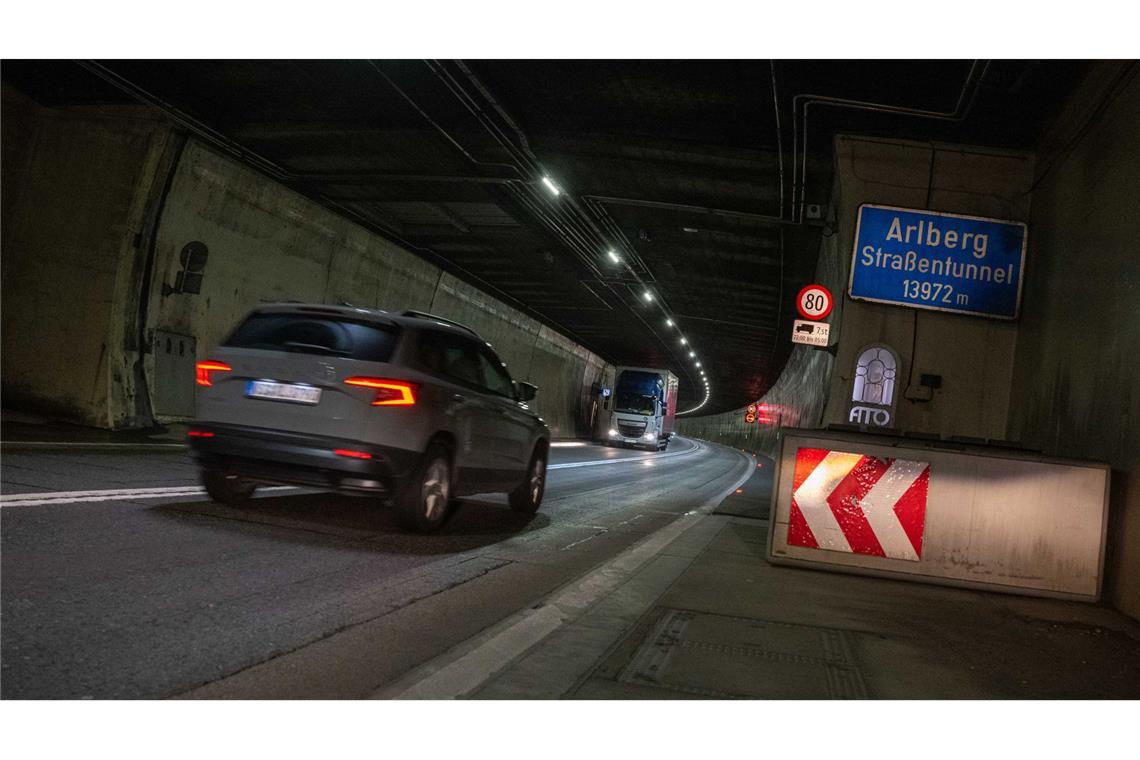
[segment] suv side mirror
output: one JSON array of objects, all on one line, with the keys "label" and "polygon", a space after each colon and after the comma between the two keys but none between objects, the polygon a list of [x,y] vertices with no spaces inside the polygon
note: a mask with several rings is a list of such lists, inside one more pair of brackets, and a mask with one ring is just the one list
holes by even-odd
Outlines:
[{"label": "suv side mirror", "polygon": [[535,398],[538,389],[535,385],[528,383],[515,381],[514,383],[516,394],[521,401],[529,401]]}]

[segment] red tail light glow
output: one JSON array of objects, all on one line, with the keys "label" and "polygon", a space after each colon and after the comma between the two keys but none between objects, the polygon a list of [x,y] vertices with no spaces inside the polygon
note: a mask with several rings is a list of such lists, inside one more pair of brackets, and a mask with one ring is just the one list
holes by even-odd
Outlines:
[{"label": "red tail light glow", "polygon": [[366,452],[342,449],[335,449],[333,453],[340,456],[355,458],[367,460],[373,458],[370,453]]},{"label": "red tail light glow", "polygon": [[196,383],[200,386],[212,386],[209,372],[221,371],[227,372],[232,371],[231,366],[223,362],[217,361],[209,360],[196,363]]},{"label": "red tail light glow", "polygon": [[345,379],[344,383],[348,385],[370,388],[377,390],[371,405],[376,406],[410,406],[416,403],[415,393],[416,385],[401,381],[358,376]]},{"label": "red tail light glow", "polygon": [[215,437],[215,433],[209,431],[197,430],[189,430],[187,434],[189,437],[204,438],[208,438]]}]

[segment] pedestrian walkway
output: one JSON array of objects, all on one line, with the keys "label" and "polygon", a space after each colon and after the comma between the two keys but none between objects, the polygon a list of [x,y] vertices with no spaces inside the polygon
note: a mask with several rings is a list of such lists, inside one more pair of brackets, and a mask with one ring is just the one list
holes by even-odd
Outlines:
[{"label": "pedestrian walkway", "polygon": [[[466,696],[477,698],[707,699],[1111,699],[1140,697],[1140,623],[1102,605],[1018,596],[772,565],[765,562],[771,460],[761,459],[753,479],[646,561],[628,579],[574,620],[556,630]],[[376,696],[414,695],[407,681]]]}]

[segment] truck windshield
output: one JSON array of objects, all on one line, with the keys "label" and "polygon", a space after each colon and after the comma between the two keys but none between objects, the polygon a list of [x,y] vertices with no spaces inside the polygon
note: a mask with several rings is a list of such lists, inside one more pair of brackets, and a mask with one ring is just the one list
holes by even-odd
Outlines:
[{"label": "truck windshield", "polygon": [[663,385],[661,378],[658,374],[649,372],[625,370],[618,379],[615,391],[615,411],[643,415],[652,415],[656,412],[655,401],[660,398]]}]

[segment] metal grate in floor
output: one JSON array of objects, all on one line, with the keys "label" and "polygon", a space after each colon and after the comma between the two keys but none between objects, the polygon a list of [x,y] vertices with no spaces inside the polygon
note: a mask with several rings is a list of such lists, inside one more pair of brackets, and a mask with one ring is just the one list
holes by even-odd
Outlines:
[{"label": "metal grate in floor", "polygon": [[662,688],[711,698],[838,699],[867,699],[866,687],[853,659],[846,632],[841,630],[666,608],[626,667],[616,676],[619,682]]}]

